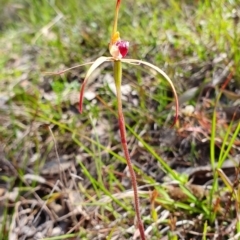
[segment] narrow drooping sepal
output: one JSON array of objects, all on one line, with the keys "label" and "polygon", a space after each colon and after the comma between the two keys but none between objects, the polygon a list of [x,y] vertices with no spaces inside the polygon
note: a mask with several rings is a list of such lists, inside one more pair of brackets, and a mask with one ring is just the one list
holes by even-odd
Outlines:
[{"label": "narrow drooping sepal", "polygon": [[79,112],[82,113],[83,98],[84,94],[84,90],[88,80],[90,76],[95,70],[97,68],[102,64],[105,62],[111,61],[115,60],[111,57],[99,57],[91,66],[88,71],[84,80],[81,87],[80,93],[79,108]]},{"label": "narrow drooping sepal", "polygon": [[176,90],[172,81],[165,72],[156,66],[152,64],[141,60],[133,59],[123,59],[120,61],[132,64],[142,64],[149,67],[153,69],[161,75],[169,84],[170,85],[174,95],[175,101],[175,106],[176,108],[174,120],[172,125],[170,126],[173,127],[175,125],[178,119],[179,111],[179,103],[177,94]]}]

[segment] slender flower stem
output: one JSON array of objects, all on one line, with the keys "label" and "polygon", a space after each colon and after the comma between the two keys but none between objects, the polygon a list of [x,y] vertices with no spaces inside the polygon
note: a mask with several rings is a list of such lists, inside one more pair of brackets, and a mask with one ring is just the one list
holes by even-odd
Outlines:
[{"label": "slender flower stem", "polygon": [[124,115],[123,116],[122,105],[121,91],[122,71],[122,65],[121,61],[116,60],[115,62],[114,60],[114,76],[117,94],[118,112],[118,117],[120,132],[121,138],[121,142],[124,152],[125,157],[126,159],[130,174],[133,189],[134,195],[134,202],[136,217],[137,217],[138,227],[140,234],[142,240],[146,240],[144,232],[144,227],[141,218],[140,210],[139,197],[137,187],[137,182],[135,173],[131,162],[130,155],[128,150],[126,133]]}]

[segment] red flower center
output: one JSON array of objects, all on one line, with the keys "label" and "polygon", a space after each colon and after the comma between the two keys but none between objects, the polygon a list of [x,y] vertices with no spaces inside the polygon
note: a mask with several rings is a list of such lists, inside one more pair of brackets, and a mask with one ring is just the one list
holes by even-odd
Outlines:
[{"label": "red flower center", "polygon": [[120,54],[123,56],[121,57],[125,57],[127,55],[129,46],[129,42],[128,41],[121,40],[119,41],[118,41],[114,44],[118,47]]}]

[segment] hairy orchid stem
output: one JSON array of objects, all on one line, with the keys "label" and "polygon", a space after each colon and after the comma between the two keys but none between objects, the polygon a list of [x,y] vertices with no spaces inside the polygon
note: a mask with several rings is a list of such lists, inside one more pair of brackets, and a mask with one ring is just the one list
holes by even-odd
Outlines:
[{"label": "hairy orchid stem", "polygon": [[136,217],[137,217],[138,227],[140,234],[142,240],[146,240],[144,232],[144,227],[141,218],[140,210],[139,197],[138,193],[136,176],[131,162],[130,155],[128,150],[126,133],[124,115],[123,116],[122,105],[121,91],[122,71],[122,65],[121,61],[116,60],[115,62],[114,60],[114,76],[117,94],[118,114],[119,127],[120,131],[121,138],[121,142],[129,170],[131,179],[132,186],[134,194],[134,202]]}]

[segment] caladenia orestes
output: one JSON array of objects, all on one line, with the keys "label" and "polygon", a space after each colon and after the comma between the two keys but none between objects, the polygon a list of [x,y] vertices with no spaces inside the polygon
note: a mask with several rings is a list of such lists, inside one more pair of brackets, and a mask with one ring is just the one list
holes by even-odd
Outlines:
[{"label": "caladenia orestes", "polygon": [[146,238],[144,231],[144,226],[141,218],[140,211],[139,197],[138,193],[136,176],[131,161],[128,149],[126,133],[124,115],[123,117],[122,104],[121,88],[122,76],[122,63],[126,63],[134,65],[144,65],[154,70],[162,76],[166,80],[167,80],[171,87],[174,95],[175,101],[176,111],[173,126],[177,120],[178,112],[178,99],[176,91],[174,86],[170,78],[159,68],[151,63],[136,59],[126,59],[125,56],[127,55],[129,47],[129,42],[125,41],[120,38],[120,34],[117,30],[118,14],[120,6],[121,0],[117,0],[115,14],[113,29],[109,46],[109,50],[111,57],[102,56],[97,59],[91,63],[87,63],[76,66],[62,71],[57,73],[50,73],[53,74],[61,74],[72,69],[89,64],[92,64],[88,71],[82,84],[80,92],[79,109],[80,113],[82,113],[83,107],[82,108],[83,102],[84,90],[88,80],[90,76],[99,66],[105,62],[113,62],[113,68],[117,97],[118,117],[121,140],[122,147],[130,174],[131,181],[134,194],[134,201],[135,211],[137,223],[137,227],[139,230],[140,236],[142,240],[145,240]]}]

